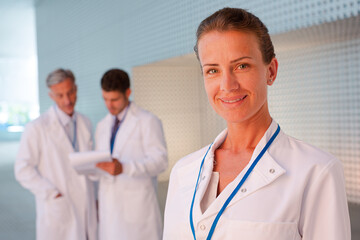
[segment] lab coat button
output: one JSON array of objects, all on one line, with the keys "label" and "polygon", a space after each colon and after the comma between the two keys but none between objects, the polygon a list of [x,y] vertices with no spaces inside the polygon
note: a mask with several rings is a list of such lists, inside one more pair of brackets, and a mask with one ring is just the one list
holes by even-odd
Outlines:
[{"label": "lab coat button", "polygon": [[205,178],[205,176],[203,176],[202,179],[203,181]]},{"label": "lab coat button", "polygon": [[268,171],[272,174],[275,173],[275,169],[271,169]]},{"label": "lab coat button", "polygon": [[206,226],[205,225],[201,225],[200,228],[203,232],[206,228]]},{"label": "lab coat button", "polygon": [[243,193],[244,193],[248,190],[246,188],[242,188],[241,191]]}]

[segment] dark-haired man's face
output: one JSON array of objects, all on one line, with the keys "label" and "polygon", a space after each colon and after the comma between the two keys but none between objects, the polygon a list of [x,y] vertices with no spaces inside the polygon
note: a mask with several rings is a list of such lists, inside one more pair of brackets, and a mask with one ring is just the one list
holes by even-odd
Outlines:
[{"label": "dark-haired man's face", "polygon": [[124,93],[117,91],[106,91],[102,90],[102,95],[106,106],[110,114],[114,115],[118,115],[121,111],[125,109],[129,102],[129,97],[131,93],[131,89],[127,89],[125,93]]}]

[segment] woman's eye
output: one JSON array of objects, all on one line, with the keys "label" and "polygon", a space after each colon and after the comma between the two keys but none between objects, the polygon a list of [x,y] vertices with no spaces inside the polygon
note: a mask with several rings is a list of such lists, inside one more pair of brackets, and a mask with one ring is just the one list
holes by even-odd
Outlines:
[{"label": "woman's eye", "polygon": [[238,64],[238,69],[245,69],[249,66],[246,64],[240,64],[239,66]]},{"label": "woman's eye", "polygon": [[213,69],[211,69],[206,72],[209,74],[213,74],[217,72],[217,70]]}]

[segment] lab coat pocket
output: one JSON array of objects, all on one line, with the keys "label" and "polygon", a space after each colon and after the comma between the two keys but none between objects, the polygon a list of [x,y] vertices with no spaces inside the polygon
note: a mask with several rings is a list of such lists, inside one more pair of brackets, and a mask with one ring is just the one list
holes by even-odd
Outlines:
[{"label": "lab coat pocket", "polygon": [[68,202],[66,198],[62,196],[62,197],[55,198],[53,199],[49,199],[46,203],[46,210],[47,214],[46,214],[48,217],[47,222],[49,225],[62,223],[61,224],[68,222],[71,217],[70,218],[71,213],[70,208]]},{"label": "lab coat pocket", "polygon": [[148,216],[144,216],[145,213],[147,213],[146,208],[151,207],[146,205],[148,202],[145,195],[145,191],[127,191],[125,192],[124,193],[123,203],[124,217],[125,221],[131,223],[137,223],[139,224],[144,221],[144,219]]},{"label": "lab coat pocket", "polygon": [[292,222],[252,222],[236,221],[230,220],[227,225],[228,229],[226,232],[226,237],[223,239],[236,239],[259,240],[264,240],[262,239],[271,240],[300,240],[301,238],[297,230],[297,224]]}]

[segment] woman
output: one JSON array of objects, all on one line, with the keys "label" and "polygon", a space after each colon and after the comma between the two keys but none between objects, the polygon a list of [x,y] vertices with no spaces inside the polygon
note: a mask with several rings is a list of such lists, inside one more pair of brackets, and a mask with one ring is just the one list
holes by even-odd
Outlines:
[{"label": "woman", "polygon": [[216,12],[204,20],[200,25],[197,32],[197,43],[194,49],[200,62],[205,86],[209,101],[213,108],[227,123],[227,128],[214,141],[211,145],[187,156],[179,161],[173,169],[171,174],[165,212],[164,239],[203,239],[290,240],[294,239],[321,240],[350,240],[350,227],[342,166],[336,158],[312,146],[288,136],[280,130],[279,126],[270,116],[267,99],[267,87],[273,84],[277,76],[278,64],[267,28],[256,16],[242,9],[225,8]]}]

